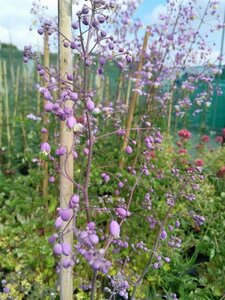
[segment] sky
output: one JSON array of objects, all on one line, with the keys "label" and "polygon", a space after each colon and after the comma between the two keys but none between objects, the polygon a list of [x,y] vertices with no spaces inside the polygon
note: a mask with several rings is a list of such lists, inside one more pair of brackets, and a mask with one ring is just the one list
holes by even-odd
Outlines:
[{"label": "sky", "polygon": [[[16,45],[19,49],[23,49],[25,45],[31,44],[36,49],[42,49],[42,37],[36,33],[37,27],[34,26],[32,31],[29,30],[36,16],[30,14],[31,9],[33,0],[0,0],[0,42],[9,43]],[[136,12],[135,16],[140,18],[145,25],[153,23],[157,21],[158,14],[163,11],[167,0],[142,0]],[[57,0],[36,0],[36,2],[41,1],[41,4],[48,6],[48,15],[52,17],[57,15]],[[221,33],[217,33],[212,36],[210,41],[212,44],[215,43],[213,55],[214,57],[218,56],[220,51],[221,37]],[[223,20],[223,16],[225,4],[225,0],[220,0],[219,13]],[[205,5],[207,2],[207,0],[198,0],[195,2]],[[85,0],[79,0],[79,4]],[[176,0],[179,1],[189,1],[187,0]]]},{"label": "sky", "polygon": [[[31,44],[37,47],[41,47],[42,42],[41,37],[36,33],[35,26],[33,31],[30,31],[29,29],[35,17],[30,14],[30,12],[32,5],[33,0],[0,0],[0,42],[5,43],[11,43],[15,45],[20,49],[24,49],[24,45]],[[142,0],[142,1],[135,15],[140,18],[146,25],[152,21],[155,18],[156,12],[160,10],[162,4],[167,2],[165,0]],[[57,0],[41,0],[41,3],[49,7],[48,12],[50,16],[56,16],[57,12]]]}]

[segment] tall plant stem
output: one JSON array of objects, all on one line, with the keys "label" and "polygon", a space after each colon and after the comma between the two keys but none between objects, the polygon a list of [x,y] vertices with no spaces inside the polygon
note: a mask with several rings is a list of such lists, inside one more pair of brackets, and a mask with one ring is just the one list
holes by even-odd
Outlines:
[{"label": "tall plant stem", "polygon": [[[43,166],[44,172],[44,176],[42,184],[42,194],[45,199],[48,195],[48,163],[49,162],[45,161]],[[45,32],[44,35],[44,65],[46,69],[49,69],[49,64],[50,66],[49,59],[49,39],[48,32]],[[45,128],[48,124],[49,120],[47,113],[44,112],[43,115],[43,124]],[[49,138],[48,132],[44,134],[43,133],[42,142],[47,142]],[[44,84],[45,88],[48,84],[45,80]],[[48,101],[44,100],[44,107],[47,102]]]},{"label": "tall plant stem", "polygon": [[[88,160],[87,164],[85,182],[84,181],[83,192],[84,196],[85,208],[87,217],[87,221],[90,222],[91,218],[90,217],[90,208],[89,201],[88,188],[90,179],[91,165],[92,160],[93,144],[93,135],[91,125],[91,118],[89,112],[88,113],[87,109],[85,113],[87,121],[88,141],[89,141],[88,148],[89,152],[88,153]],[[82,38],[81,24],[79,24],[80,33],[81,37],[81,44],[83,52],[84,57],[88,56],[89,51],[89,47],[91,36],[91,27],[89,27],[88,35],[87,36],[86,45],[84,45],[83,36]],[[84,101],[86,101],[86,98],[88,90],[88,71],[87,66],[84,59],[84,72],[83,85],[84,97]],[[92,13],[90,23],[91,25],[94,18],[95,10],[95,5],[93,5],[92,9]]]},{"label": "tall plant stem", "polygon": [[89,299],[94,300],[95,296],[96,283],[97,279],[97,271],[92,272],[94,273],[93,276],[92,282],[91,297],[91,298]]},{"label": "tall plant stem", "polygon": [[[161,233],[167,222],[174,207],[172,206],[170,206],[167,211],[160,225],[153,248],[153,250],[151,253],[145,268],[144,269],[142,273],[136,282],[131,296],[131,300],[135,300],[135,298],[134,297],[138,287],[141,283],[145,276],[149,270],[150,266],[151,268],[152,261],[156,252],[157,252],[160,245],[160,239]],[[188,184],[190,180],[190,178],[188,178],[181,187],[174,200],[175,204],[176,202],[182,193],[185,188]]]},{"label": "tall plant stem", "polygon": [[[64,78],[66,73],[72,74],[72,54],[70,49],[63,47],[63,35],[67,37],[70,41],[72,38],[71,26],[72,12],[72,0],[58,0],[58,23],[60,35],[59,36],[59,69],[60,77]],[[66,157],[65,155],[60,157],[60,169],[63,171],[60,174],[60,207],[64,208],[68,207],[69,201],[73,193],[73,183],[65,177],[62,173],[65,173],[65,161],[67,158],[66,164],[66,170],[69,178],[73,179],[73,157],[71,153],[71,150],[73,146],[73,131],[67,131],[65,120],[60,125],[60,144],[66,147],[68,152],[68,156]],[[71,266],[68,268],[63,268],[62,264],[65,257],[64,255],[61,255],[60,282],[60,300],[73,300],[73,271]],[[67,243],[73,248],[73,233],[72,228],[73,222],[70,222],[67,228],[69,233],[64,236],[63,241]],[[73,107],[73,103],[70,99],[65,102],[65,107],[71,108]],[[63,86],[60,84],[60,91],[63,91]]]}]

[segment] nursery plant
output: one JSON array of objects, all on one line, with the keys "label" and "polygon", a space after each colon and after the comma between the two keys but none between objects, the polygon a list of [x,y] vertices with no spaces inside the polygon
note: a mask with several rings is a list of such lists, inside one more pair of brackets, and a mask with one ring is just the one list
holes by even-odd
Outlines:
[{"label": "nursery plant", "polygon": [[[122,1],[122,9],[116,1],[88,0],[83,4],[72,19],[72,0],[59,0],[58,5],[58,24],[45,19],[37,31],[48,42],[48,35],[58,35],[58,65],[52,67],[45,58],[44,64],[31,46],[24,46],[23,63],[33,60],[43,84],[38,88],[44,102],[42,137],[38,162],[44,166],[51,188],[55,185],[54,200],[50,199],[46,206],[50,217],[43,226],[43,230],[49,232],[50,219],[53,215],[51,209],[56,207],[54,225],[48,241],[52,248],[50,255],[48,246],[43,246],[42,251],[47,267],[53,267],[55,257],[55,271],[59,278],[58,284],[60,300],[79,299],[187,299],[218,299],[212,297],[222,297],[222,288],[209,286],[205,297],[191,273],[204,272],[204,268],[196,266],[199,252],[203,253],[200,245],[206,241],[212,233],[210,225],[209,232],[204,231],[206,205],[205,198],[210,199],[211,207],[207,212],[211,218],[214,211],[212,200],[216,194],[220,207],[221,193],[214,189],[215,176],[209,178],[205,172],[203,160],[193,158],[188,152],[188,145],[191,139],[191,133],[185,127],[177,132],[177,147],[173,144],[169,136],[174,93],[181,99],[176,106],[176,117],[184,117],[194,102],[203,107],[210,102],[213,91],[212,81],[219,71],[214,67],[208,72],[210,50],[202,37],[201,26],[207,22],[207,18],[215,15],[217,2],[209,0],[202,8],[196,8],[195,1],[181,2],[172,0],[168,1],[166,13],[160,16],[160,23],[146,28],[143,41],[137,32],[142,27],[136,24],[132,27],[135,31],[136,49],[132,49],[129,42],[129,31],[122,36],[118,26],[113,32],[113,21],[109,22],[115,14],[115,25],[127,28],[133,19],[126,13],[130,6],[133,14],[137,5],[136,1]],[[130,100],[116,98],[113,104],[99,100],[98,86],[90,84],[91,76],[98,76],[104,83],[106,67],[113,63],[119,68],[121,76],[128,77],[131,83],[126,85],[131,94]],[[178,82],[186,68],[197,60],[193,53],[199,52],[204,65],[200,73],[188,76],[180,88]],[[42,294],[43,299],[57,299],[52,283],[56,276],[51,274],[51,287]],[[203,81],[209,94],[197,94],[197,85]],[[163,132],[159,124],[169,113],[167,133]],[[3,281],[4,297],[10,297],[10,283]],[[214,258],[213,252],[204,251],[204,263]],[[206,286],[210,279],[206,275],[201,285]],[[40,271],[41,286],[45,277]],[[135,110],[140,96],[141,105]],[[49,176],[46,170],[51,165]],[[211,273],[214,266],[208,266]],[[205,136],[202,143],[208,142]],[[182,269],[178,264],[182,260]],[[219,264],[221,257],[214,264]],[[186,284],[178,283],[179,279]],[[60,199],[56,206],[56,198]]]}]

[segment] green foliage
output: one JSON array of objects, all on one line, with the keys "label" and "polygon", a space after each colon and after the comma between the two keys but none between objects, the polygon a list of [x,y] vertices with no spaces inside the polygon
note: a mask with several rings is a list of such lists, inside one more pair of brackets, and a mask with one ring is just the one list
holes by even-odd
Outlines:
[{"label": "green foliage", "polygon": [[[28,299],[56,299],[50,293],[56,294],[56,286],[55,288],[56,277],[54,270],[56,262],[52,254],[51,246],[48,245],[47,238],[51,233],[52,229],[53,217],[47,208],[45,200],[39,195],[37,188],[37,178],[33,172],[28,176],[14,176],[13,180],[10,178],[6,178],[1,175],[0,180],[0,233],[1,237],[0,242],[0,247],[2,250],[0,253],[0,268],[1,270],[0,277],[7,280],[7,285],[10,289],[10,296],[14,299],[24,299],[24,295]],[[1,295],[2,299],[7,299],[6,296]]]}]

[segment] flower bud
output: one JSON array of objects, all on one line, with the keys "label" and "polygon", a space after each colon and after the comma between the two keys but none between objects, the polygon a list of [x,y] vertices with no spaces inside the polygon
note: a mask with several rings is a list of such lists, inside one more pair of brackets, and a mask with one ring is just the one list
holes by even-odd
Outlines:
[{"label": "flower bud", "polygon": [[64,209],[61,209],[59,213],[61,218],[62,218],[63,221],[67,221],[71,218],[72,214],[72,213],[71,209],[67,209],[68,208]]},{"label": "flower bud", "polygon": [[67,243],[63,242],[65,243],[62,243],[62,252],[65,256],[69,256],[71,252],[71,246]]},{"label": "flower bud", "polygon": [[89,237],[89,241],[93,244],[97,244],[99,241],[99,239],[97,235],[95,234],[90,234]]},{"label": "flower bud", "polygon": [[86,103],[86,107],[89,112],[92,112],[94,110],[95,106],[94,102],[89,98],[88,99]]},{"label": "flower bud", "polygon": [[164,230],[163,229],[160,235],[160,237],[163,241],[164,240],[167,238],[167,232]]},{"label": "flower bud", "polygon": [[75,30],[79,28],[79,23],[77,22],[73,22],[72,25],[71,25],[74,30],[75,28]]},{"label": "flower bud", "polygon": [[55,222],[55,228],[57,229],[61,227],[63,223],[63,221],[61,217],[57,217],[56,221]]},{"label": "flower bud", "polygon": [[131,154],[133,151],[133,149],[129,146],[126,147],[126,152],[127,154]]},{"label": "flower bud", "polygon": [[61,255],[62,253],[62,245],[61,244],[57,244],[55,245],[54,245],[53,249],[53,253],[56,255]]},{"label": "flower bud", "polygon": [[49,154],[51,150],[51,149],[50,145],[46,142],[42,143],[40,148],[42,153],[47,154]]},{"label": "flower bud", "polygon": [[125,218],[127,215],[127,210],[123,209],[125,208],[120,207],[116,209],[116,211],[119,217],[120,216],[121,218]]},{"label": "flower bud", "polygon": [[53,103],[48,101],[45,105],[44,108],[45,111],[47,112],[51,112],[53,109]]},{"label": "flower bud", "polygon": [[109,227],[109,231],[111,235],[115,238],[119,238],[120,234],[120,227],[118,223],[116,221],[112,220]]},{"label": "flower bud", "polygon": [[71,116],[67,119],[66,124],[69,129],[73,129],[76,123],[77,123],[75,118],[72,116]]}]

